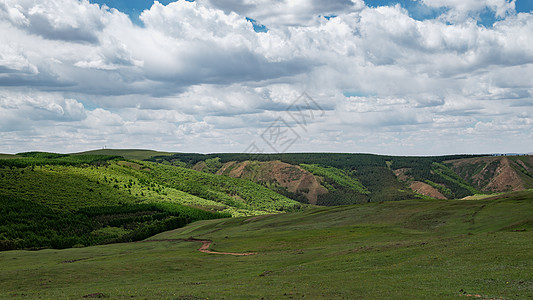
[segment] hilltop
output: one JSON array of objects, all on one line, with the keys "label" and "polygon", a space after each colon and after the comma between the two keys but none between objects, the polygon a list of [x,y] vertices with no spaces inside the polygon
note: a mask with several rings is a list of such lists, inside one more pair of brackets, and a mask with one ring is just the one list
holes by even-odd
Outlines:
[{"label": "hilltop", "polygon": [[105,155],[120,156],[126,159],[137,160],[143,160],[151,158],[155,156],[168,156],[174,154],[170,152],[164,152],[151,150],[139,149],[100,149],[96,150],[93,150],[76,153],[71,153],[74,155]]}]

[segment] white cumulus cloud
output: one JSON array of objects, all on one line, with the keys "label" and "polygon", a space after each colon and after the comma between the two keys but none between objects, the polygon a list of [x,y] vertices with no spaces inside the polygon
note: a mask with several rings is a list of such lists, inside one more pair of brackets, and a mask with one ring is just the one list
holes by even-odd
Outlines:
[{"label": "white cumulus cloud", "polygon": [[[24,151],[42,145],[42,150],[73,151],[104,146],[155,148],[176,151],[242,151],[275,120],[286,117],[288,124],[295,125],[286,110],[305,90],[324,111],[323,116],[308,125],[290,151],[317,151],[370,152],[400,154],[434,154],[458,152],[530,152],[531,145],[533,94],[533,14],[515,12],[515,2],[504,0],[420,1],[431,8],[444,9],[444,14],[428,20],[415,20],[400,4],[371,8],[360,0],[317,1],[220,0],[176,1],[166,5],[156,2],[140,16],[141,26],[135,24],[122,12],[81,0],[2,0],[0,6],[0,137],[6,146],[0,152]],[[486,11],[493,13],[498,19],[492,26],[478,25],[478,17]],[[268,32],[255,32],[251,19],[267,26]]]}]

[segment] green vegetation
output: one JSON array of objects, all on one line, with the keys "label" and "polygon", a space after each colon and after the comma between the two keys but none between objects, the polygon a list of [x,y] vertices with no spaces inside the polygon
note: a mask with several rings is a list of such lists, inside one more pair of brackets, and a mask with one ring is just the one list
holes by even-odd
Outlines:
[{"label": "green vegetation", "polygon": [[167,203],[88,207],[72,212],[65,210],[55,210],[47,206],[34,202],[0,195],[0,214],[2,218],[0,222],[0,250],[5,250],[31,248],[67,248],[75,246],[87,246],[113,242],[138,241],[149,237],[157,233],[181,227],[193,221],[227,217],[231,215],[210,212],[174,204]]},{"label": "green vegetation", "polygon": [[[433,172],[449,182],[450,182],[458,186],[463,189],[455,188],[458,193],[454,193],[457,198],[461,198],[475,194],[479,194],[480,192],[470,185],[463,180],[460,176],[455,173],[449,168],[443,164],[439,163],[433,163],[434,169],[433,167]],[[464,190],[469,191],[464,193]]]},{"label": "green vegetation", "polygon": [[[243,180],[213,175],[177,167],[138,161],[108,161],[102,166],[94,165],[66,166],[55,158],[39,160],[43,166],[29,166],[25,168],[0,168],[0,195],[6,195],[41,203],[56,209],[64,209],[75,210],[81,207],[93,206],[165,202],[177,203],[199,208],[230,213],[234,216],[273,213],[279,210],[288,211],[299,208],[299,204],[256,184]],[[60,165],[51,165],[53,162]]]},{"label": "green vegetation", "polygon": [[4,167],[15,168],[20,168],[40,166],[51,165],[78,166],[89,165],[103,165],[112,160],[120,159],[122,157],[116,156],[88,155],[80,155],[74,156],[74,155],[39,152],[29,152],[25,153],[20,153],[16,156],[21,158],[4,159],[0,159],[0,168]]},{"label": "green vegetation", "polygon": [[150,176],[168,186],[205,199],[222,203],[237,208],[251,210],[259,210],[272,213],[282,211],[293,211],[301,208],[301,204],[276,193],[258,184],[245,180],[224,176],[220,176],[192,170],[185,168],[157,164],[146,162],[151,169]]},{"label": "green vegetation", "polygon": [[327,183],[331,184],[335,184],[340,186],[349,188],[353,190],[362,194],[371,194],[358,180],[354,178],[349,176],[346,171],[339,169],[331,167],[321,167],[318,165],[300,164],[303,168],[318,176],[324,177]]},{"label": "green vegetation", "polygon": [[[300,209],[301,205],[254,183],[248,181],[198,172],[187,169],[140,161],[125,161],[113,156],[83,155],[76,156],[50,153],[35,152],[19,154],[23,158],[0,160],[0,199],[2,203],[0,230],[0,249],[49,247],[58,248],[142,239],[159,232],[175,228],[195,220],[232,216],[255,215]],[[96,215],[88,213],[92,211],[99,211]]]},{"label": "green vegetation", "polygon": [[295,165],[306,164],[315,164],[323,166],[329,166],[341,169],[356,169],[363,166],[386,167],[391,166],[392,169],[411,167],[415,167],[430,170],[432,162],[441,162],[449,160],[465,158],[479,157],[484,155],[458,155],[427,157],[412,157],[388,156],[369,154],[329,153],[292,153],[270,154],[221,153],[208,154],[186,153],[177,153],[170,156],[155,156],[150,160],[159,162],[164,160],[173,161],[178,160],[192,166],[201,161],[212,158],[219,158],[222,163],[233,161],[241,162],[250,160],[265,161],[272,161],[277,160]]},{"label": "green vegetation", "polygon": [[478,190],[486,192],[492,192],[493,188],[493,179],[502,173],[515,173],[519,177],[518,181],[511,182],[507,182],[507,189],[510,190],[519,186],[527,189],[533,187],[533,157],[529,155],[527,156],[516,156],[494,157],[488,157],[484,159],[480,159],[467,163],[446,162],[446,166],[450,167],[460,178]]},{"label": "green vegetation", "polygon": [[332,167],[325,167],[315,164],[300,164],[300,166],[314,175],[323,178],[322,185],[328,189],[328,193],[324,194],[318,195],[317,204],[326,206],[333,205],[345,205],[350,204],[365,203],[369,201],[369,190],[355,177],[357,172],[355,170],[349,171]]},{"label": "green vegetation", "polygon": [[453,192],[448,188],[445,186],[441,184],[438,184],[430,180],[425,180],[424,182],[436,189],[447,198],[451,200],[454,196]]},{"label": "green vegetation", "polygon": [[206,168],[202,171],[214,174],[215,173],[222,167],[222,163],[220,162],[220,158],[216,157],[216,158],[207,159],[204,161]]},{"label": "green vegetation", "polygon": [[[473,194],[475,190],[464,181],[447,175],[440,167],[435,167],[434,163],[441,164],[447,160],[478,157],[473,155],[461,155],[430,157],[408,157],[386,156],[367,154],[317,153],[252,154],[227,153],[209,154],[177,153],[170,156],[156,156],[149,160],[156,162],[164,162],[192,167],[199,163],[214,159],[222,163],[234,161],[239,162],[251,160],[260,161],[273,161],[277,160],[294,165],[313,165],[317,176],[328,178],[324,183],[330,192],[319,196],[318,204],[323,205],[335,205],[359,203],[389,201],[411,199],[418,196],[410,190],[405,182],[398,182],[393,172],[398,169],[405,168],[411,169],[410,176],[415,180],[424,182],[428,180],[438,185],[445,191],[449,190],[449,198],[461,198]],[[279,193],[283,193],[277,185],[270,185],[271,189]],[[294,199],[299,199],[299,195],[283,194]],[[327,172],[330,177],[318,174]],[[320,172],[317,168],[323,168]],[[439,170],[436,174],[435,169]]]},{"label": "green vegetation", "polygon": [[[200,221],[179,229],[159,234],[142,243],[117,244],[77,249],[3,252],[0,258],[0,298],[74,298],[104,296],[113,299],[131,298],[196,299],[288,299],[292,298],[327,299],[530,299],[533,290],[533,192],[527,191],[478,200],[412,200],[337,207],[314,207],[300,212],[267,216]],[[177,240],[192,237],[212,240],[211,250],[233,252],[256,252],[256,255],[242,257],[201,253],[197,251],[201,244]]]},{"label": "green vegetation", "polygon": [[122,157],[126,159],[135,160],[142,160],[149,159],[156,156],[169,156],[175,153],[156,151],[151,150],[135,149],[100,149],[98,150],[94,150],[77,153],[73,153],[72,155],[99,155],[118,156]]}]

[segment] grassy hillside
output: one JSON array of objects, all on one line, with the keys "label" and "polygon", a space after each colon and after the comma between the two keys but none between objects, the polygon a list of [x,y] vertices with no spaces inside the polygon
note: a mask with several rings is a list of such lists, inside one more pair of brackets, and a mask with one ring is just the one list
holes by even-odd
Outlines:
[{"label": "grassy hillside", "polygon": [[[36,201],[56,209],[76,209],[87,206],[155,202],[173,202],[208,209],[227,212],[237,215],[247,215],[261,213],[273,213],[281,210],[285,211],[300,207],[299,203],[288,199],[254,183],[224,176],[217,176],[178,167],[139,161],[124,161],[112,156],[65,156],[49,158],[26,157],[21,163],[24,167],[9,167],[0,168],[0,194],[15,196],[31,201]],[[10,163],[14,160],[0,160],[0,165]],[[80,162],[79,165],[69,165],[71,161]]]},{"label": "grassy hillside", "polygon": [[152,170],[149,172],[151,177],[169,187],[174,188],[205,199],[214,201],[234,207],[249,210],[257,210],[268,212],[292,211],[300,208],[301,204],[274,192],[260,185],[247,180],[243,180],[226,176],[221,176],[200,172],[185,168],[145,162]]},{"label": "grassy hillside", "polygon": [[[496,198],[476,200],[414,200],[335,207],[316,207],[300,212],[267,216],[201,221],[173,231],[162,233],[143,243],[118,244],[78,249],[4,252],[0,257],[0,298],[79,298],[83,297],[201,299],[288,299],[292,298],[337,299],[529,299],[533,291],[533,192],[528,191],[503,195]],[[176,239],[189,237],[212,240],[211,250],[233,252],[256,252],[251,257],[198,253],[199,244]]]},{"label": "grassy hillside", "polygon": [[[5,216],[0,222],[0,249],[39,247],[65,248],[78,244],[89,245],[124,240],[137,240],[158,232],[178,227],[194,220],[219,217],[266,214],[297,209],[302,205],[251,182],[223,176],[217,176],[177,167],[138,161],[125,161],[113,156],[83,155],[75,156],[45,153],[26,153],[22,159],[0,160],[0,189],[1,215]],[[87,210],[96,210],[100,213],[87,215]]]},{"label": "grassy hillside", "polygon": [[156,151],[152,150],[134,149],[97,149],[99,150],[94,150],[77,153],[73,153],[72,155],[103,155],[120,156],[126,159],[137,160],[143,160],[151,158],[155,156],[169,156],[175,153]]},{"label": "grassy hillside", "polygon": [[229,217],[229,214],[215,213],[170,203],[135,204],[111,206],[109,205],[83,208],[76,211],[60,210],[55,210],[45,205],[14,197],[0,196],[0,213],[3,217],[0,221],[0,250],[24,249],[80,247],[107,243],[139,241],[160,232],[181,227],[190,222],[201,220]]},{"label": "grassy hillside", "polygon": [[0,168],[20,168],[40,166],[51,165],[76,166],[101,165],[105,165],[108,161],[123,158],[119,156],[103,155],[74,155],[40,152],[27,152],[25,153],[18,153],[15,158],[7,159],[0,159]]}]

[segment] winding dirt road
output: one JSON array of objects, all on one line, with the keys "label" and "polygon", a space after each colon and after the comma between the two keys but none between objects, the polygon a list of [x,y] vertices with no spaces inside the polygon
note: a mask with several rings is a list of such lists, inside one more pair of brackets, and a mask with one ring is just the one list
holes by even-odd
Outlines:
[{"label": "winding dirt road", "polygon": [[241,253],[225,252],[221,252],[213,251],[208,249],[211,245],[213,242],[210,240],[204,240],[191,238],[187,239],[175,239],[153,240],[145,240],[140,242],[175,242],[179,241],[192,242],[201,242],[202,246],[197,250],[204,253],[213,254],[227,255],[240,256],[248,256],[257,254],[255,253]]},{"label": "winding dirt road", "polygon": [[212,251],[208,249],[212,243],[212,241],[208,240],[206,240],[188,239],[183,241],[192,242],[201,242],[202,246],[197,250],[204,253],[215,254],[230,255],[237,256],[247,256],[257,254],[255,253],[240,253],[224,252],[220,252]]}]

